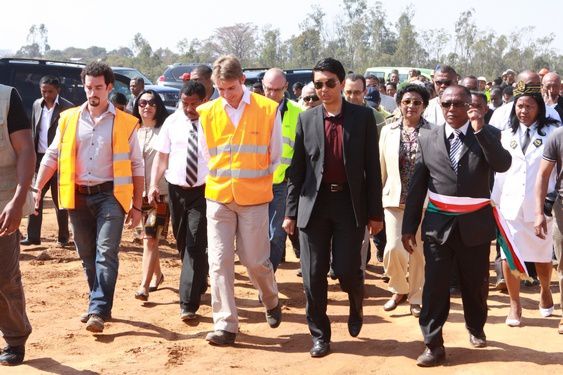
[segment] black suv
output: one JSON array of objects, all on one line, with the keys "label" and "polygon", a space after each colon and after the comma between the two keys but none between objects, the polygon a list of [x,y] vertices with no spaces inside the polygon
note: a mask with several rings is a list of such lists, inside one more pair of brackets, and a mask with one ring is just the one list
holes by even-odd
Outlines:
[{"label": "black suv", "polygon": [[[85,65],[77,63],[55,61],[36,59],[0,58],[0,83],[16,88],[22,97],[23,103],[28,115],[31,115],[33,102],[40,96],[39,80],[46,75],[52,75],[59,78],[61,85],[61,91],[60,95],[74,104],[79,105],[86,101],[86,97],[80,74]],[[114,91],[120,92],[130,97],[129,84],[130,79],[123,75],[116,73],[115,76]]]},{"label": "black suv", "polygon": [[[293,93],[292,88],[293,84],[297,82],[303,83],[304,85],[311,81],[312,81],[312,69],[288,69],[284,70],[288,84],[288,88],[286,92],[286,96],[293,100],[296,99]],[[244,69],[244,71],[246,78],[245,84],[250,88],[254,83],[262,80],[267,69],[265,68],[250,68],[248,69]]]}]

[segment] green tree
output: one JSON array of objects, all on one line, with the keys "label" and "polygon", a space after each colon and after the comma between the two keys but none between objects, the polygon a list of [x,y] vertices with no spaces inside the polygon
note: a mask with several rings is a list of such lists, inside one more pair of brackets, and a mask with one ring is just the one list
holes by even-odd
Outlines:
[{"label": "green tree", "polygon": [[395,64],[399,66],[419,66],[424,65],[428,54],[418,43],[417,36],[412,20],[414,16],[414,12],[413,8],[409,6],[401,14],[396,24],[398,37],[396,50],[393,56]]}]

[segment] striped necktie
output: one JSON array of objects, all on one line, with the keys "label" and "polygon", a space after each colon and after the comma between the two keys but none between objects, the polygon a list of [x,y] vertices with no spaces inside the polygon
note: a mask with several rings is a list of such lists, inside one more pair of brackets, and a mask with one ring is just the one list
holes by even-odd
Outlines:
[{"label": "striped necktie", "polygon": [[192,127],[189,134],[187,151],[186,170],[186,180],[187,184],[191,187],[195,185],[197,181],[198,161],[198,140],[197,123],[192,121]]},{"label": "striped necktie", "polygon": [[450,136],[450,151],[449,156],[451,163],[452,167],[457,175],[458,169],[458,164],[461,156],[462,144],[461,135],[461,131],[455,128]]}]

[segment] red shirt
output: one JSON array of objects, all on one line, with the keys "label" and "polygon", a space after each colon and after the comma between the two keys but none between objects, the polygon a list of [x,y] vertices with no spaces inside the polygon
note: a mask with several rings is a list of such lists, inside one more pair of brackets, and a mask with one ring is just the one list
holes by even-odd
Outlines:
[{"label": "red shirt", "polygon": [[335,116],[329,116],[323,108],[324,118],[325,141],[324,164],[324,169],[322,182],[328,184],[345,184],[347,180],[344,163],[343,150],[343,126],[344,118],[342,112]]}]

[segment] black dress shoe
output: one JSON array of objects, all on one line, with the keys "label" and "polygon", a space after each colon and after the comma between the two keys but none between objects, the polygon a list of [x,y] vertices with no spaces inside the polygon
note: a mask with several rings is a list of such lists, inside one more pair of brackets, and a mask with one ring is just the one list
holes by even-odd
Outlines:
[{"label": "black dress shoe", "polygon": [[319,358],[328,355],[330,351],[330,343],[322,341],[316,341],[310,351],[311,358],[312,357]]},{"label": "black dress shoe", "polygon": [[282,312],[281,307],[279,302],[278,300],[278,304],[272,309],[266,311],[266,320],[268,324],[271,328],[277,328],[280,324],[282,320]]},{"label": "black dress shoe", "polygon": [[445,348],[443,346],[432,349],[427,347],[423,353],[417,358],[417,365],[421,367],[431,367],[440,365],[445,362]]},{"label": "black dress shoe", "polygon": [[40,245],[41,243],[41,241],[39,240],[34,240],[27,238],[25,238],[20,241],[21,246],[22,245],[25,246],[36,245]]},{"label": "black dress shoe", "polygon": [[363,322],[363,310],[361,305],[358,309],[353,309],[351,305],[350,312],[348,322],[348,328],[349,334],[353,337],[357,337],[359,334],[362,328]]},{"label": "black dress shoe", "polygon": [[478,348],[483,348],[487,346],[487,344],[486,337],[484,333],[477,335],[470,334],[469,339],[470,342],[473,347]]},{"label": "black dress shoe", "polygon": [[0,355],[0,365],[11,366],[19,365],[23,362],[25,354],[25,346],[21,345],[19,346],[11,346],[9,345],[3,349]]}]

